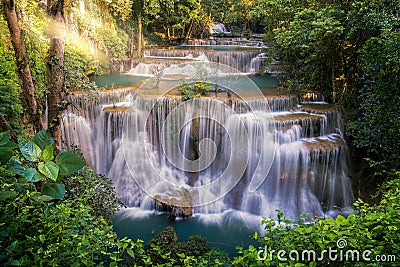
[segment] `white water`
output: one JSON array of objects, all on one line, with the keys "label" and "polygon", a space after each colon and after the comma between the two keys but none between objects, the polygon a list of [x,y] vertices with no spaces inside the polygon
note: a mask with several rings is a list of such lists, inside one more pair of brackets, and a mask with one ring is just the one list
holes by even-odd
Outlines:
[{"label": "white water", "polygon": [[[353,201],[346,161],[346,146],[343,139],[340,115],[335,109],[301,106],[293,97],[277,97],[265,98],[256,85],[242,74],[264,72],[267,56],[260,49],[240,50],[155,49],[145,51],[145,61],[139,63],[127,74],[151,77],[137,92],[127,89],[91,94],[70,95],[71,106],[63,116],[63,139],[66,146],[79,145],[85,158],[91,167],[112,179],[116,190],[127,206],[136,209],[135,216],[147,217],[150,211],[165,209],[159,202],[174,201],[175,206],[190,207],[196,218],[205,223],[227,224],[231,221],[243,221],[247,225],[260,225],[260,216],[275,217],[277,208],[282,210],[287,217],[295,219],[307,212],[311,217],[339,213],[336,207],[346,209],[350,207]],[[182,102],[179,98],[162,96],[176,87],[198,80],[214,83],[222,88],[229,89],[246,100],[237,97],[218,100],[210,98],[197,98],[191,101]],[[326,107],[324,102],[318,102],[319,107]],[[319,100],[319,97],[310,96],[310,100]],[[273,65],[272,72],[280,72]]]},{"label": "white water", "polygon": [[[75,144],[80,146],[85,157],[91,166],[112,179],[118,194],[129,207],[139,207],[143,210],[152,210],[156,208],[153,198],[181,198],[183,194],[189,194],[194,214],[216,214],[203,219],[212,221],[221,216],[240,216],[244,221],[253,216],[276,216],[275,209],[281,209],[290,218],[297,218],[306,211],[313,217],[332,211],[336,207],[348,208],[353,201],[346,163],[346,147],[340,134],[340,116],[336,111],[320,112],[311,118],[304,117],[305,112],[290,112],[296,102],[285,98],[226,101],[222,102],[207,98],[184,103],[174,98],[140,97],[133,91],[122,90],[103,94],[92,98],[82,95],[70,97],[75,109],[71,109],[64,115],[63,138],[67,145]],[[102,108],[107,105],[126,106],[130,104],[130,112],[109,112]],[[274,116],[295,115],[290,119],[273,121],[269,109],[270,105]],[[324,141],[339,145],[324,146]],[[126,102],[118,104],[118,100]]]},{"label": "white water", "polygon": [[[149,76],[154,75],[154,70],[160,70],[165,68],[171,66],[171,62],[193,61],[212,62],[229,66],[243,73],[258,73],[266,71],[266,64],[268,57],[258,48],[253,48],[253,49],[246,51],[237,50],[217,51],[210,49],[204,49],[200,50],[196,49],[177,49],[171,50],[167,49],[159,50],[161,49],[146,50],[144,53],[144,57],[148,60],[139,63],[127,73],[136,75]],[[148,63],[149,59],[154,60],[149,62]]]}]

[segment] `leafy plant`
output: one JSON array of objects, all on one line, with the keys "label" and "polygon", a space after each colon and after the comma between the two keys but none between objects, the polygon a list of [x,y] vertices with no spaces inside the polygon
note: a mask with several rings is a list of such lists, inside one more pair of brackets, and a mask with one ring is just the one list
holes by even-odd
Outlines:
[{"label": "leafy plant", "polygon": [[400,82],[400,72],[398,60],[399,56],[400,36],[399,32],[385,32],[379,37],[373,37],[368,40],[364,48],[360,51],[359,62],[359,71],[356,76],[359,84],[359,88],[357,94],[358,113],[356,119],[347,124],[347,132],[352,137],[352,141],[355,147],[360,151],[364,151],[365,155],[380,164],[373,167],[377,171],[386,170],[391,171],[399,169],[399,160],[398,162],[400,147],[398,141],[400,137],[400,120],[398,116],[400,109],[398,104],[400,100],[400,95],[398,89],[398,85]]},{"label": "leafy plant", "polygon": [[[381,189],[382,199],[378,205],[372,206],[359,200],[353,205],[358,209],[346,217],[340,215],[335,218],[320,218],[310,221],[305,217],[298,221],[289,220],[285,218],[282,212],[278,211],[277,220],[269,219],[262,219],[266,234],[262,236],[256,233],[254,237],[259,241],[260,247],[251,246],[246,249],[240,248],[239,252],[241,255],[235,258],[232,262],[234,266],[277,266],[283,264],[293,266],[373,266],[382,266],[382,262],[376,261],[382,254],[387,259],[384,266],[397,266],[395,259],[399,253],[400,235],[397,230],[400,226],[400,193],[398,189],[400,185],[400,172],[396,172],[396,179],[386,182]],[[346,251],[359,251],[359,261],[349,255]],[[302,258],[302,251],[315,251],[315,259],[307,252],[307,258]],[[285,260],[279,259],[278,254],[280,250],[286,251]],[[361,256],[363,251],[371,251],[367,258]],[[335,251],[331,257],[326,253],[331,250]],[[290,251],[296,251],[300,254],[294,253],[289,257]],[[339,247],[339,240],[345,244]],[[297,255],[301,257],[296,259]]]},{"label": "leafy plant", "polygon": [[[11,159],[11,165],[7,170],[17,175],[24,178],[28,181],[40,185],[42,194],[46,195],[54,199],[63,199],[65,194],[65,186],[62,181],[64,177],[73,173],[85,166],[85,162],[78,156],[72,152],[66,151],[59,153],[55,156],[55,148],[54,141],[47,131],[42,130],[30,140],[20,138],[18,146],[9,140],[10,137],[9,132],[0,133],[0,150],[3,151],[2,156],[2,164],[7,159]],[[13,149],[18,147],[18,155],[14,155]]]},{"label": "leafy plant", "polygon": [[289,80],[287,84],[288,88],[297,93],[307,90],[324,92],[327,98],[331,99],[336,85],[336,78],[342,74],[340,68],[342,35],[344,30],[342,21],[343,13],[339,8],[333,7],[328,7],[320,9],[307,8],[295,13],[291,22],[286,26],[279,27],[273,30],[274,36],[274,46],[273,50],[276,58],[282,61]]},{"label": "leafy plant", "polygon": [[[80,199],[70,200],[65,200],[57,205],[55,202],[43,201],[32,188],[24,193],[18,192],[14,183],[14,195],[7,197],[7,202],[1,201],[0,232],[1,230],[0,243],[3,249],[0,253],[0,263],[4,266],[16,265],[27,266],[78,266],[82,265],[91,266],[97,266],[102,264],[101,262],[103,253],[113,246],[115,238],[111,225],[105,221],[91,215],[91,208],[80,203]],[[12,187],[12,183],[4,185]],[[25,191],[29,188],[25,186]],[[3,196],[5,191],[1,191]]]},{"label": "leafy plant", "polygon": [[[69,151],[58,153],[54,148],[54,141],[46,131],[41,131],[30,140],[20,138],[18,144],[11,142],[9,132],[0,133],[0,179],[1,183],[0,194],[0,246],[3,248],[0,253],[0,265],[5,266],[100,266],[113,261],[109,252],[112,248],[117,247],[115,234],[110,223],[110,214],[122,204],[116,197],[112,187],[105,177],[98,178],[92,170],[87,169],[81,170],[84,165],[83,160],[74,153]],[[137,247],[141,244],[132,243]],[[79,170],[75,176],[71,175]]]},{"label": "leafy plant", "polygon": [[117,197],[113,186],[111,180],[103,175],[95,173],[95,171],[85,166],[83,169],[73,174],[68,176],[68,179],[64,179],[64,183],[66,188],[66,192],[65,199],[73,200],[74,199],[80,199],[82,203],[92,208],[91,214],[97,217],[102,217],[108,221],[111,221],[114,212],[120,209],[124,205],[121,199]]},{"label": "leafy plant", "polygon": [[178,88],[178,90],[182,95],[182,100],[184,101],[192,99],[196,97],[197,98],[205,95],[211,90],[212,84],[208,82],[207,82],[197,81],[199,82],[188,83],[183,85]]}]

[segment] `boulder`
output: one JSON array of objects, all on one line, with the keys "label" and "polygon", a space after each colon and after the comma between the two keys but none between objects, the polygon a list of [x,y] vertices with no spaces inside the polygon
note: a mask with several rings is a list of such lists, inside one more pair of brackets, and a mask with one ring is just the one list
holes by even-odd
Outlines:
[{"label": "boulder", "polygon": [[163,195],[158,195],[154,197],[156,206],[161,206],[164,210],[177,213],[183,217],[189,217],[193,215],[192,206],[192,199],[193,197],[190,191],[186,189],[180,190],[171,190],[167,192]]}]

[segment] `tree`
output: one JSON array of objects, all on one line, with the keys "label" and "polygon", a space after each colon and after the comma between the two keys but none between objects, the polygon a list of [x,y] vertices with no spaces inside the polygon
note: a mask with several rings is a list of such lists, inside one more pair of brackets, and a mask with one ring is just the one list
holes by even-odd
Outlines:
[{"label": "tree", "polygon": [[4,17],[6,19],[11,36],[11,41],[14,49],[18,75],[21,81],[22,85],[21,97],[24,110],[24,123],[26,124],[25,128],[30,128],[31,131],[35,133],[41,129],[43,125],[35,95],[34,85],[29,64],[28,56],[25,49],[23,34],[20,26],[19,25],[16,9],[16,0],[2,0]]},{"label": "tree", "polygon": [[274,0],[261,0],[256,2],[255,6],[252,12],[254,17],[259,19],[261,24],[265,27],[265,32],[270,38],[273,34],[273,30],[283,27],[287,27],[294,18],[296,13],[308,7],[307,1],[303,0],[284,0],[280,1]]},{"label": "tree", "polygon": [[48,106],[48,127],[50,130],[58,148],[61,146],[61,114],[64,109],[63,105],[62,105],[64,97],[64,45],[65,23],[64,12],[64,0],[48,0],[48,13],[51,19],[50,27],[49,31],[50,35],[50,46],[47,64],[48,90],[47,98]]},{"label": "tree", "polygon": [[132,10],[133,14],[136,19],[137,23],[137,33],[136,37],[137,41],[137,55],[138,57],[142,57],[143,55],[142,49],[143,39],[143,24],[142,19],[144,11],[143,12],[144,6],[144,0],[135,0],[132,6]]},{"label": "tree", "polygon": [[342,36],[344,28],[340,19],[343,15],[342,11],[332,7],[317,10],[309,9],[305,9],[297,13],[287,27],[281,27],[274,30],[274,41],[277,58],[283,61],[289,78],[288,84],[289,88],[295,89],[296,92],[300,93],[304,90],[319,91],[323,91],[329,100],[335,100],[336,81],[341,75],[341,66]]}]

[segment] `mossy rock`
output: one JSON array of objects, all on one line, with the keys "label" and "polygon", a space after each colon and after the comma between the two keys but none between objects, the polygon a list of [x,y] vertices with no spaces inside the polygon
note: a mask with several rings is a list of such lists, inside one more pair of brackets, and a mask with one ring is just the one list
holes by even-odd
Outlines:
[{"label": "mossy rock", "polygon": [[176,243],[178,239],[178,238],[174,229],[172,226],[168,226],[162,231],[158,234],[150,241],[149,246],[153,246],[154,245],[162,247],[165,246],[170,246]]}]

